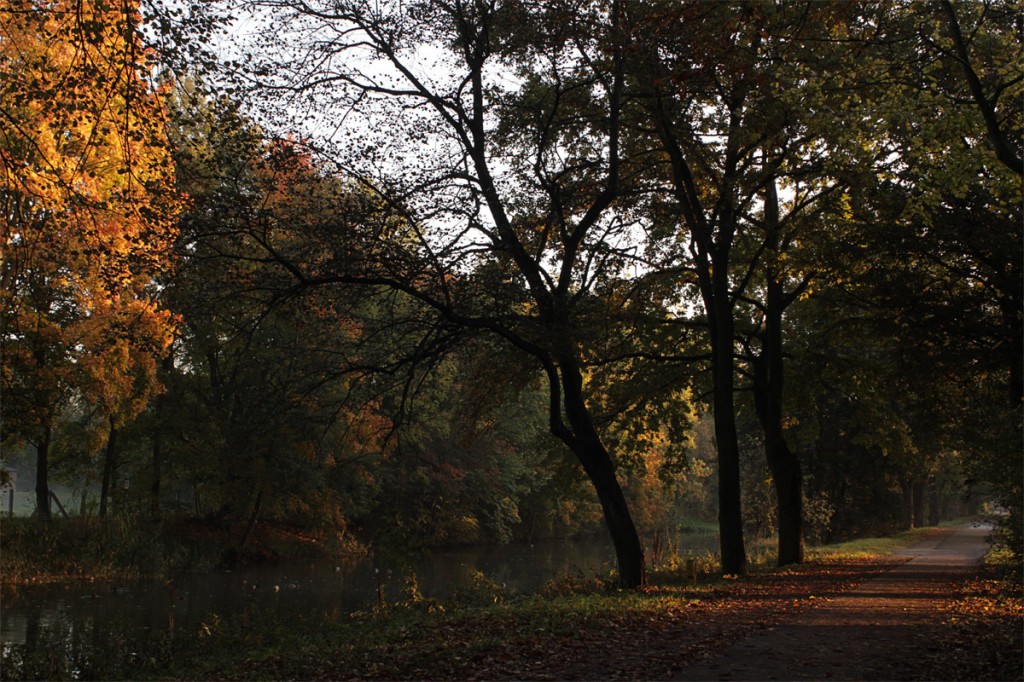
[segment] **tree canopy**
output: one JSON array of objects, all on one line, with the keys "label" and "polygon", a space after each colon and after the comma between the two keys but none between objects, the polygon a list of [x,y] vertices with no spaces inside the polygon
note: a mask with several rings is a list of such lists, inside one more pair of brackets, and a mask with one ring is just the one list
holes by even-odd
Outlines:
[{"label": "tree canopy", "polygon": [[[198,516],[239,524],[237,553],[263,518],[279,518],[384,545],[507,540],[605,527],[614,542],[622,585],[643,585],[650,532],[687,511],[718,520],[723,573],[742,574],[750,534],[777,534],[779,564],[801,562],[805,537],[819,540],[937,520],[957,494],[983,486],[1006,508],[1012,546],[1021,546],[1020,448],[1024,372],[1021,228],[1022,43],[1016,3],[663,2],[659,0],[238,2],[229,13],[196,4],[160,10],[97,1],[40,5],[9,1],[0,10],[0,151],[5,229],[2,267],[4,443],[34,446],[39,514],[47,515],[50,448],[66,474],[98,477],[93,455],[104,451],[103,490],[121,470],[150,479],[149,513],[158,518],[173,501]],[[167,41],[197,35],[219,22],[227,28],[215,46]],[[111,505],[128,514],[128,497]]]},{"label": "tree canopy", "polygon": [[2,270],[3,370],[5,397],[5,441],[31,441],[38,448],[37,502],[42,516],[49,513],[46,460],[55,418],[74,390],[81,393],[114,426],[135,419],[157,388],[155,365],[168,346],[175,321],[158,302],[153,279],[170,267],[169,250],[175,235],[174,217],[179,199],[174,189],[163,100],[149,79],[149,60],[140,38],[139,16],[131,6],[98,2],[50,4],[44,8],[31,3],[9,2],[0,10],[0,115],[4,123],[0,139],[4,233]]}]

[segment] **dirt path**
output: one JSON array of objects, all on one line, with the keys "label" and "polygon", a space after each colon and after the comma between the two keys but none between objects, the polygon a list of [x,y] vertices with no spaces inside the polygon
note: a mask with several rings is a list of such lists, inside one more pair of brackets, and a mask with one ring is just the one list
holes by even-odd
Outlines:
[{"label": "dirt path", "polygon": [[907,562],[811,609],[800,611],[770,630],[741,641],[703,661],[678,672],[673,678],[684,680],[868,680],[917,679],[922,677],[921,663],[950,645],[939,636],[935,604],[957,597],[949,590],[975,568],[988,547],[984,539],[991,529],[975,525],[897,552],[908,557]]}]

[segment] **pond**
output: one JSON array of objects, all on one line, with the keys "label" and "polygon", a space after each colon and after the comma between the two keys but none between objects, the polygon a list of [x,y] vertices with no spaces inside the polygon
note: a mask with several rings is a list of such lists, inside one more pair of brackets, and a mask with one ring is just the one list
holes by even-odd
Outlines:
[{"label": "pond", "polygon": [[[593,578],[615,568],[615,554],[611,543],[594,540],[573,541],[460,548],[434,551],[399,567],[365,556],[333,562],[300,563],[285,562],[230,571],[181,575],[170,581],[143,580],[127,583],[89,582],[24,587],[4,594],[0,617],[0,638],[6,651],[13,645],[24,645],[27,651],[40,646],[52,646],[52,631],[59,630],[87,640],[102,641],[111,633],[131,631],[139,639],[181,632],[195,632],[213,619],[228,618],[248,612],[287,623],[291,618],[334,617],[373,607],[381,599],[392,602],[408,599],[408,580],[413,576],[423,597],[445,599],[461,592],[495,590],[508,597],[539,590],[554,579],[565,577]],[[681,554],[718,550],[716,534],[685,534],[675,540]]]}]

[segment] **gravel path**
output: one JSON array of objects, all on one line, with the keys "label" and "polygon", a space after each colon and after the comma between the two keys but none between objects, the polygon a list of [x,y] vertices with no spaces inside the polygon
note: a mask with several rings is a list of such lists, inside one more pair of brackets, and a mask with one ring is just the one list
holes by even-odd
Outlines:
[{"label": "gravel path", "polygon": [[936,605],[957,596],[949,591],[975,568],[988,548],[985,539],[991,528],[975,525],[897,552],[909,559],[896,568],[818,606],[797,613],[774,628],[737,643],[703,661],[678,672],[673,678],[684,680],[888,680],[921,678],[918,661],[937,652],[941,638],[936,635],[941,624],[935,622]]}]

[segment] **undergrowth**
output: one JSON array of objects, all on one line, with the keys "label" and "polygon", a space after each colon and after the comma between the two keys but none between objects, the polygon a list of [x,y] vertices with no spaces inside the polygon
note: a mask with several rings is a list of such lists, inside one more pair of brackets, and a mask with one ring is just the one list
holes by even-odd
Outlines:
[{"label": "undergrowth", "polygon": [[286,556],[290,558],[320,558],[337,555],[345,549],[333,543],[287,528],[279,528],[269,524],[260,524],[250,543],[241,550],[232,548],[242,534],[240,529],[229,524],[219,524],[189,519],[172,519],[156,522],[138,518],[111,517],[105,518],[73,516],[48,522],[30,518],[3,519],[0,523],[0,584],[11,586],[78,580],[126,579],[143,576],[166,577],[182,572],[207,572],[227,563],[257,562]]}]

